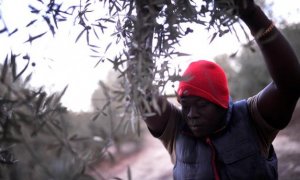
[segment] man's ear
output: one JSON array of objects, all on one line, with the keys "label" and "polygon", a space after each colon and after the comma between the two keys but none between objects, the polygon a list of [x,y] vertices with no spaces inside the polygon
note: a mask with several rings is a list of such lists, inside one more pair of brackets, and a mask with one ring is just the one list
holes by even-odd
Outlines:
[{"label": "man's ear", "polygon": [[181,98],[175,90],[175,92],[176,98],[178,103],[181,104]]}]

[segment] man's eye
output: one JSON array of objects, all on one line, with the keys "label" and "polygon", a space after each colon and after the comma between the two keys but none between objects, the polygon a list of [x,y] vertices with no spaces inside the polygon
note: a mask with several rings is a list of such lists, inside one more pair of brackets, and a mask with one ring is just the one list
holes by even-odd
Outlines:
[{"label": "man's eye", "polygon": [[198,101],[197,104],[197,106],[202,107],[208,105],[208,102],[206,101]]},{"label": "man's eye", "polygon": [[182,109],[186,110],[187,109],[190,107],[187,105],[182,105]]}]

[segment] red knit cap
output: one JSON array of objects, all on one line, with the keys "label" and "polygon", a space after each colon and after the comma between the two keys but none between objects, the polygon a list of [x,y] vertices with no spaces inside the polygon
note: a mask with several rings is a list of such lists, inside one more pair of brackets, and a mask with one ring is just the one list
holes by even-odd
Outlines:
[{"label": "red knit cap", "polygon": [[180,97],[185,96],[199,96],[207,100],[224,108],[228,109],[229,99],[229,93],[226,75],[223,69],[217,64],[213,62],[204,60],[199,60],[190,64],[186,70],[183,75],[184,78],[187,78],[187,80],[180,81],[178,90],[177,92]]}]

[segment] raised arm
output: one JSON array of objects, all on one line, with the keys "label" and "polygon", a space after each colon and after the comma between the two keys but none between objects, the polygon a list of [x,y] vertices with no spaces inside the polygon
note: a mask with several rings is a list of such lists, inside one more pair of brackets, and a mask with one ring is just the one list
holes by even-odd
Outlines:
[{"label": "raised arm", "polygon": [[[243,9],[241,12],[240,17],[250,29],[258,44],[262,53],[269,72],[272,78],[273,82],[262,90],[258,100],[258,108],[263,118],[272,126],[278,129],[282,129],[289,123],[299,97],[300,91],[300,67],[299,62],[293,50],[288,42],[276,27],[271,20],[269,20],[260,7],[254,5],[253,0],[247,0],[248,4],[251,8],[243,13]],[[251,7],[251,3],[253,3],[253,7]]]}]

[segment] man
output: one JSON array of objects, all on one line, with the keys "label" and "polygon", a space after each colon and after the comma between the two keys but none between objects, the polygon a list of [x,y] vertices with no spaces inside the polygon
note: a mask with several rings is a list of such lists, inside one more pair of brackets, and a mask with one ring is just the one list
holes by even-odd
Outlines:
[{"label": "man", "polygon": [[278,132],[288,125],[300,95],[300,66],[295,54],[286,40],[258,6],[251,0],[237,0],[236,2],[238,16],[244,21],[251,31],[263,54],[265,62],[273,80],[269,85],[256,95],[247,99],[233,103],[230,99],[225,73],[222,68],[213,62],[201,60],[191,63],[183,75],[187,80],[180,82],[178,90],[178,101],[183,106],[181,110],[172,105],[162,97],[158,97],[159,102],[165,111],[144,119],[151,133],[162,141],[172,158],[174,165],[173,174],[175,179],[199,179],[208,180],[213,179],[217,180],[222,179],[254,180],[261,179],[278,179],[277,170],[277,160],[272,143]]}]

